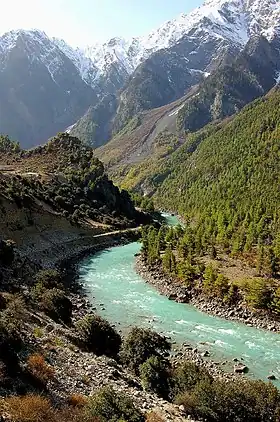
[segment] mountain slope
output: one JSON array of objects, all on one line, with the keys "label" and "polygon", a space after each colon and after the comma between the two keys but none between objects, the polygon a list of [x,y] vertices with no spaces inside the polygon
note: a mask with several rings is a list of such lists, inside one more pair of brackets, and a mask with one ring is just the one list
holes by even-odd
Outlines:
[{"label": "mountain slope", "polygon": [[[278,204],[280,200],[278,187],[279,183],[279,154],[280,90],[277,86],[267,96],[257,100],[244,108],[239,114],[216,125],[210,125],[195,134],[188,135],[186,143],[168,157],[161,160],[148,161],[149,168],[145,167],[144,163],[129,174],[125,180],[126,185],[134,180],[134,185],[140,190],[153,188],[154,198],[159,206],[179,212],[195,219],[205,215],[217,217],[217,212],[224,214],[226,219],[234,215],[236,219],[236,224],[242,224],[246,215],[252,218],[265,220],[265,214],[269,216],[267,222],[270,228],[274,227],[280,229]],[[147,173],[143,179],[137,179],[137,175],[146,168]]]},{"label": "mountain slope", "polygon": [[104,170],[104,166],[93,154],[93,150],[85,145],[78,139],[66,134],[61,134],[50,140],[46,145],[26,151],[20,150],[17,144],[11,143],[7,137],[0,137],[0,150],[1,154],[0,163],[1,193],[20,205],[31,209],[34,203],[41,204],[42,208],[51,210],[55,215],[59,215],[69,221],[83,226],[87,226],[93,223],[104,223],[117,227],[133,226],[141,215],[135,209],[126,191],[119,191],[108,178]]},{"label": "mountain slope", "polygon": [[[127,80],[118,98],[118,105],[114,119],[109,111],[106,126],[112,128],[111,133],[106,131],[101,142],[106,143],[112,134],[119,132],[129,121],[135,115],[140,112],[165,105],[185,95],[191,87],[222,66],[233,60],[245,47],[248,42],[257,36],[267,40],[272,44],[278,43],[279,32],[279,4],[274,0],[258,1],[234,0],[230,1],[220,0],[207,1],[191,13],[166,23],[147,37],[133,40],[131,44],[120,39],[115,39],[108,43],[103,45],[101,49],[96,48],[92,49],[92,61],[96,58],[96,64],[101,70],[101,74],[113,65],[120,71],[121,67],[126,70],[120,74],[125,75],[123,81]],[[87,142],[93,145],[100,145],[100,141],[93,135],[87,138]],[[224,115],[232,113],[230,104],[225,106]],[[103,110],[106,105],[101,100],[100,105]],[[128,75],[132,72],[137,64],[139,65],[128,79]],[[249,101],[241,100],[241,107]],[[265,92],[260,89],[259,96]],[[94,121],[94,125],[98,126],[98,121]],[[249,102],[254,97],[250,95]],[[235,110],[241,109],[237,106]]]},{"label": "mountain slope", "polygon": [[183,124],[184,130],[194,131],[199,129],[211,121],[224,118],[233,114],[238,111],[248,103],[269,91],[275,84],[276,79],[280,69],[280,54],[278,49],[276,48],[263,37],[253,37],[248,42],[245,48],[232,63],[220,67],[206,80],[201,84],[195,96],[193,96],[179,112],[178,117],[179,126]]},{"label": "mountain slope", "polygon": [[58,131],[64,129],[84,113],[95,100],[95,95],[91,88],[82,80],[75,66],[48,38],[44,33],[37,31],[15,31],[0,37],[0,131],[20,141],[23,146],[28,147],[35,145],[45,140]]},{"label": "mountain slope", "polygon": [[[150,158],[152,162],[172,152],[185,141],[185,132],[195,132],[211,122],[217,122],[239,111],[247,104],[268,92],[275,84],[280,68],[280,54],[277,48],[262,37],[253,37],[248,42],[244,50],[234,59],[226,57],[225,64],[222,64],[198,85],[193,87],[186,96],[170,105],[141,114],[137,116],[138,122],[137,127],[131,127],[127,132],[126,128],[105,145],[97,150],[97,155],[109,168],[109,172],[114,179],[130,188],[143,182],[144,175],[149,176],[146,170],[151,165],[145,161]],[[130,172],[138,175],[133,183],[126,184],[130,176],[126,177],[126,172]],[[143,165],[139,166],[143,161]]]}]

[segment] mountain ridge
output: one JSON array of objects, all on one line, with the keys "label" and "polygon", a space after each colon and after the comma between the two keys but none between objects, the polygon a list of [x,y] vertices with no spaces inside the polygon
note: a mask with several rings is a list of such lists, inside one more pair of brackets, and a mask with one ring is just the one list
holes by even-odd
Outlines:
[{"label": "mountain ridge", "polygon": [[86,126],[86,131],[82,128],[84,140],[95,147],[107,143],[113,135],[119,132],[137,113],[166,105],[184,96],[195,85],[211,74],[228,58],[230,60],[243,50],[248,40],[255,34],[262,35],[276,48],[280,46],[279,28],[280,6],[276,0],[252,0],[214,0],[206,2],[189,14],[182,14],[176,19],[167,22],[146,36],[129,40],[116,37],[98,47],[96,45],[83,50],[73,48],[63,41],[56,38],[50,38],[41,30],[15,30],[0,37],[0,87],[2,102],[0,106],[0,131],[20,141],[24,147],[30,147],[44,141],[57,132],[73,128],[75,136],[79,136],[79,127]]}]

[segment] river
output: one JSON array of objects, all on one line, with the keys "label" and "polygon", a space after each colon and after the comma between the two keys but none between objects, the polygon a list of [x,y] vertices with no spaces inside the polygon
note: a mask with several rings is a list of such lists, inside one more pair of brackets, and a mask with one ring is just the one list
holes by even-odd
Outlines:
[{"label": "river", "polygon": [[[180,344],[187,343],[192,345],[203,351],[208,350],[211,354],[211,360],[230,361],[233,368],[232,358],[242,359],[249,368],[248,377],[252,377],[266,380],[269,374],[273,374],[280,380],[280,338],[279,334],[253,328],[241,323],[229,321],[203,313],[190,305],[177,303],[158,293],[156,289],[146,283],[136,272],[134,268],[135,259],[134,255],[140,251],[141,244],[136,242],[127,245],[109,248],[83,260],[80,264],[79,271],[79,278],[87,292],[88,297],[99,315],[105,318],[121,330],[125,331],[131,326],[135,325],[150,328],[171,337],[172,340]],[[179,221],[174,217],[168,216],[167,220],[169,224],[175,224]],[[276,386],[280,387],[280,381],[275,381]]]}]

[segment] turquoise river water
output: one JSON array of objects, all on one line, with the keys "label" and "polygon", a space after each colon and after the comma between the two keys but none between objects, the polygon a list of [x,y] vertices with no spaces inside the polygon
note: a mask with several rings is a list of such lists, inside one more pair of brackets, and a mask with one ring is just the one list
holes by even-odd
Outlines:
[{"label": "turquoise river water", "polygon": [[[134,255],[140,251],[141,243],[132,243],[127,245],[109,248],[83,260],[80,264],[79,271],[80,280],[86,290],[92,305],[96,307],[98,313],[124,332],[130,326],[148,327],[170,337],[179,344],[187,343],[197,347],[200,351],[207,350],[211,353],[211,359],[219,361],[230,361],[231,370],[233,365],[232,358],[242,359],[249,368],[248,376],[266,380],[269,374],[274,374],[279,380],[280,376],[280,335],[216,317],[211,316],[201,312],[192,306],[171,301],[166,297],[159,294],[156,289],[147,284],[136,272],[134,268],[135,259]],[[169,224],[175,224],[179,221],[174,217],[167,218]],[[280,387],[280,382],[276,380],[275,384]]]}]

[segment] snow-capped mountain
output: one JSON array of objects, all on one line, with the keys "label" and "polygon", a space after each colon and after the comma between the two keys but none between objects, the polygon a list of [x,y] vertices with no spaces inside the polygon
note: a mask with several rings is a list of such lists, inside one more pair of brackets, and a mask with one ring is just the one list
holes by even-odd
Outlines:
[{"label": "snow-capped mountain", "polygon": [[94,86],[102,76],[106,75],[113,64],[129,75],[135,70],[138,65],[156,51],[174,46],[182,38],[188,36],[194,37],[198,36],[213,37],[229,41],[241,47],[245,45],[250,37],[255,34],[262,35],[271,40],[280,33],[280,2],[276,0],[206,0],[202,5],[189,14],[182,14],[175,19],[166,22],[157,29],[144,36],[128,40],[118,37],[112,39],[102,44],[93,44],[84,49],[70,47],[65,41],[55,38],[49,39],[44,32],[38,30],[30,31],[12,31],[0,38],[0,51],[10,50],[15,45],[16,41],[23,33],[37,44],[43,47],[48,38],[47,52],[41,54],[49,58],[52,54],[53,62],[50,69],[59,67],[58,50],[62,51],[72,62],[78,70],[82,78],[87,84]]},{"label": "snow-capped mountain", "polygon": [[44,141],[57,132],[63,130],[84,114],[92,102],[96,101],[96,97],[91,87],[82,80],[76,65],[57,46],[44,32],[36,30],[28,31],[19,30],[9,32],[0,38],[0,132],[8,134],[12,137],[21,141],[24,146],[29,147]]},{"label": "snow-capped mountain", "polygon": [[[37,30],[17,30],[4,34],[0,40],[0,132],[10,133],[14,137],[29,143],[33,143],[46,137],[75,123],[85,112],[87,116],[102,116],[101,121],[88,122],[88,118],[83,121],[83,128],[94,137],[98,136],[98,142],[107,142],[113,131],[119,131],[133,115],[141,111],[162,106],[183,96],[194,85],[200,82],[228,59],[233,57],[245,48],[246,43],[254,36],[262,35],[270,42],[275,40],[274,45],[280,49],[280,0],[206,0],[203,5],[188,14],[182,14],[175,19],[167,22],[147,35],[129,40],[116,37],[105,43],[92,45],[84,49],[71,47],[65,42],[56,38],[49,38],[44,32]],[[89,105],[94,112],[87,113]],[[110,121],[106,121],[106,116],[110,116]],[[107,133],[102,133],[104,126]]]},{"label": "snow-capped mountain", "polygon": [[[78,57],[82,54],[91,61],[98,70],[96,77],[106,73],[112,64],[121,65],[129,74],[133,72],[137,66],[155,52],[161,49],[172,47],[184,36],[200,37],[202,31],[205,37],[213,37],[226,40],[240,46],[245,46],[249,38],[255,34],[264,36],[271,39],[280,33],[280,2],[276,0],[206,0],[202,6],[187,14],[182,14],[176,19],[166,22],[157,29],[145,36],[128,40],[121,38],[114,38],[103,44],[97,44],[86,48],[83,52],[76,50]],[[83,61],[80,74],[84,74]],[[79,59],[74,59],[77,63],[79,68]]]}]

